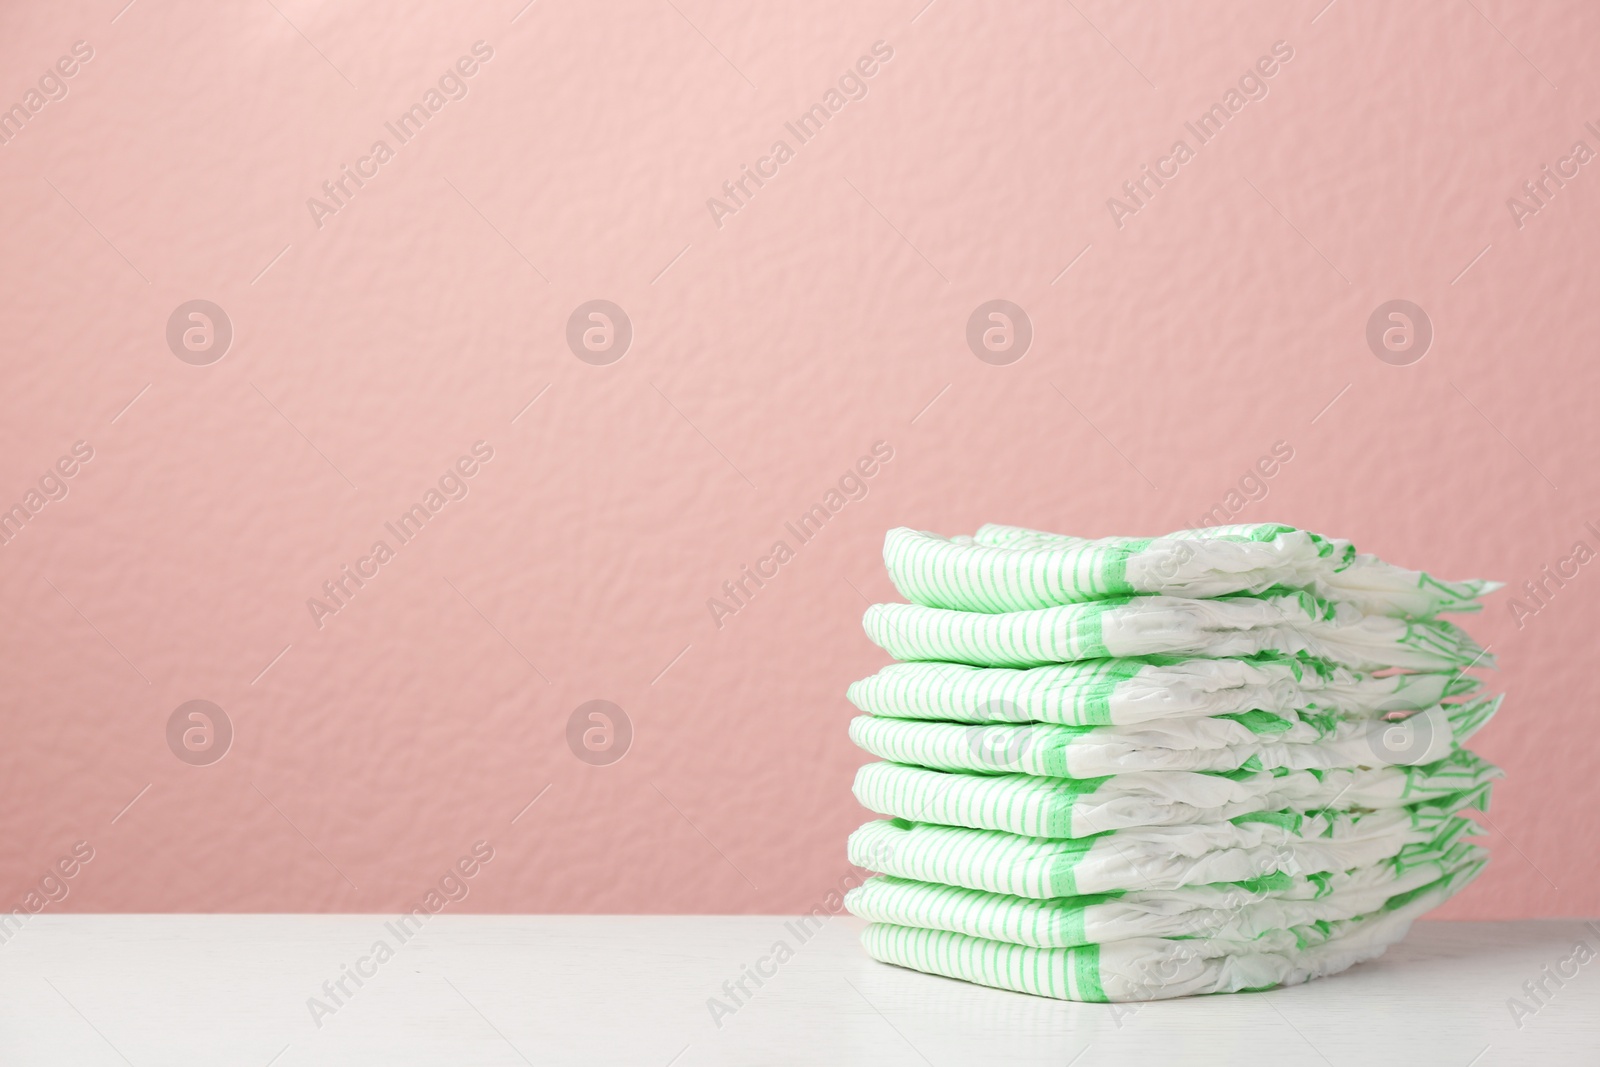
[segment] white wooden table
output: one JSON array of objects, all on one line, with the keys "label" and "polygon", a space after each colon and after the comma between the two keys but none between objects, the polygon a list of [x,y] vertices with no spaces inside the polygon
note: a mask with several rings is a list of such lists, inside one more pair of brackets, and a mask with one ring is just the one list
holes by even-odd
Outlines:
[{"label": "white wooden table", "polygon": [[[37,915],[0,947],[0,1065],[238,1065],[242,1067],[577,1064],[695,1067],[707,1064],[1053,1064],[1285,1064],[1378,1065],[1600,1064],[1600,961],[1584,964],[1559,987],[1547,978],[1581,939],[1600,952],[1600,929],[1577,922],[1421,923],[1401,946],[1345,975],[1288,990],[1121,1007],[1062,1003],[982,988],[878,964],[858,949],[856,920],[835,917],[803,944],[784,917],[616,917],[436,916],[403,944],[382,916],[55,916]],[[736,1005],[725,989],[782,941],[795,951],[762,985]],[[1543,979],[1550,994],[1536,1005],[1522,985]],[[1514,996],[1536,1011],[1515,1021],[1507,1003]],[[734,1011],[714,1021],[707,1001],[715,996]],[[344,979],[345,996],[333,983],[359,964],[367,977]],[[392,959],[369,956],[380,939],[393,949]]]}]

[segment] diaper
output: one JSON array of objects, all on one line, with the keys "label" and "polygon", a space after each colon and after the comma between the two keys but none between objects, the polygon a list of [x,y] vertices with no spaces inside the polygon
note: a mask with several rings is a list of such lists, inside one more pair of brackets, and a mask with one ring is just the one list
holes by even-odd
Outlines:
[{"label": "diaper", "polygon": [[1010,612],[1141,594],[1204,598],[1298,588],[1365,613],[1414,618],[1479,609],[1478,598],[1499,587],[1499,583],[1480,581],[1445,582],[1356,552],[1352,544],[1277,524],[1254,524],[1181,531],[1158,538],[1107,538],[1090,540],[1000,525],[985,525],[972,537],[946,538],[901,527],[888,533],[883,554],[890,578],[907,600],[926,606],[976,612]]},{"label": "diaper", "polygon": [[1389,861],[1404,865],[1422,860],[1473,832],[1475,825],[1449,803],[1426,802],[1369,812],[1261,812],[1215,822],[1165,827],[1140,827],[1085,838],[1055,839],[897,819],[869,821],[850,836],[847,847],[849,862],[864,869],[922,882],[933,882],[1039,900],[1131,890],[1162,891],[1209,884],[1243,882],[1278,873],[1327,874]]},{"label": "diaper", "polygon": [[1096,1002],[1130,1002],[1198,994],[1252,990],[1292,984],[1335,973],[1376,956],[1406,935],[1414,918],[1446,901],[1471,879],[1471,874],[1445,879],[1388,900],[1379,910],[1351,919],[1298,927],[1281,935],[1246,941],[1205,938],[1138,937],[1071,948],[1037,948],[942,930],[873,922],[862,935],[863,946],[877,960],[1000,988],[1060,999]]},{"label": "diaper", "polygon": [[1155,655],[1235,657],[1270,651],[1332,659],[1364,671],[1392,669],[1439,671],[1493,665],[1490,655],[1453,623],[1434,620],[1413,621],[1363,613],[1350,605],[1319,600],[1306,592],[1258,597],[1198,600],[1166,596],[1123,597],[1039,609],[990,614],[906,604],[870,605],[862,621],[868,637],[897,659],[950,661],[981,666],[1022,668],[1084,660]]},{"label": "diaper", "polygon": [[873,715],[966,722],[1049,722],[1070,725],[1136,724],[1171,719],[1224,716],[1255,711],[1282,713],[1307,708],[1335,711],[1346,716],[1376,716],[1397,711],[1419,710],[1478,690],[1480,681],[1459,671],[1375,676],[1301,654],[1266,652],[1243,658],[1215,659],[1151,656],[1140,659],[1101,659],[1017,669],[948,662],[897,662],[850,686],[846,696],[858,708]]},{"label": "diaper", "polygon": [[1381,909],[1391,899],[1446,878],[1467,879],[1488,860],[1485,849],[1459,841],[1403,865],[1390,860],[1331,874],[1272,874],[1246,882],[1214,884],[1161,891],[1146,890],[1041,900],[887,876],[874,877],[849,892],[844,902],[851,913],[867,921],[940,930],[1039,948],[1064,948],[1143,937],[1186,938],[1204,937],[1264,947],[1294,928],[1349,919]]},{"label": "diaper", "polygon": [[899,661],[850,686],[852,742],[880,760],[860,768],[852,788],[861,804],[883,815],[850,835],[850,862],[877,874],[846,895],[847,908],[868,923],[862,942],[875,959],[996,987],[1071,1000],[1120,1002],[1265,988],[1334,973],[1385,951],[1419,915],[1459,892],[1488,862],[1465,809],[1486,810],[1499,769],[1463,747],[1500,707],[1466,672],[1494,664],[1487,651],[1441,614],[1474,611],[1499,582],[1441,580],[1357,552],[1352,544],[1276,523],[1189,530],[1154,538],[1085,539],[996,524],[954,539],[902,528],[888,533],[883,552],[892,582],[910,603],[870,605],[862,622],[869,638]]},{"label": "diaper", "polygon": [[1039,777],[1084,779],[1139,772],[1315,771],[1390,765],[1421,765],[1448,757],[1492,716],[1501,700],[1497,697],[1437,706],[1394,719],[1348,719],[1332,715],[1248,715],[1156,721],[1136,726],[1067,726],[1050,723],[995,723],[980,725],[863,715],[850,722],[850,737],[858,747],[885,760],[943,771],[1022,773]]},{"label": "diaper", "polygon": [[1085,779],[1036,777],[1029,775],[952,773],[889,762],[869,763],[858,770],[853,788],[858,801],[871,810],[899,818],[1051,838],[1083,837],[1126,828],[1169,826],[1225,820],[1249,813],[1292,807],[1302,810],[1380,808],[1428,800],[1453,803],[1459,808],[1482,802],[1491,782],[1504,772],[1470,751],[1461,748],[1445,759],[1419,766],[1215,774],[1174,771],[1140,772]]}]

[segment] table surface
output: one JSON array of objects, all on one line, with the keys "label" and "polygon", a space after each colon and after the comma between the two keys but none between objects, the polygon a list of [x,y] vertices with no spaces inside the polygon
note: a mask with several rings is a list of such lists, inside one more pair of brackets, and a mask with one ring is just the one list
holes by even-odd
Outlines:
[{"label": "table surface", "polygon": [[[1097,1064],[1434,1064],[1455,1065],[1600,1063],[1600,963],[1568,963],[1579,940],[1600,951],[1600,925],[1562,920],[1486,923],[1423,922],[1383,957],[1339,976],[1290,989],[1125,1006],[1072,1004],[993,990],[875,963],[856,944],[860,924],[848,915],[829,919],[810,935],[783,916],[437,916],[398,932],[394,916],[86,915],[32,917],[0,947],[0,1064],[102,1065],[410,1065],[627,1064],[680,1067],[714,1064],[1045,1064],[1090,1067]],[[782,941],[789,947],[747,998],[723,991]],[[1542,980],[1549,995],[1529,996],[1523,984]],[[1513,1015],[1512,997],[1528,1008]]]}]

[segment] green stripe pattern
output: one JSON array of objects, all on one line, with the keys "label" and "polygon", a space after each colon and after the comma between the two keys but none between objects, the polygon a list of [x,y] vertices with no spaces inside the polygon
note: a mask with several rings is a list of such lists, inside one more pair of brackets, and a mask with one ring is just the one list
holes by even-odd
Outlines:
[{"label": "green stripe pattern", "polygon": [[1482,683],[1461,671],[1371,675],[1309,657],[1266,653],[1244,658],[1142,657],[1138,659],[1102,659],[1016,669],[949,662],[899,662],[849,686],[846,697],[859,709],[872,715],[963,722],[1040,722],[1082,726],[1125,725],[1180,718],[1213,717],[1255,711],[1285,712],[1310,709],[1362,717],[1427,708],[1445,700],[1474,694]]},{"label": "green stripe pattern", "polygon": [[878,874],[848,893],[846,907],[868,922],[862,941],[871,956],[886,962],[1011,990],[1080,1001],[1124,1001],[1271,987],[1333,973],[1376,955],[1406,932],[1412,919],[1459,892],[1487,863],[1464,809],[1486,810],[1498,768],[1462,746],[1500,707],[1467,671],[1493,665],[1489,653],[1439,613],[1474,611],[1496,582],[1446,582],[1357,553],[1352,544],[1278,524],[1249,524],[1142,538],[1083,539],[999,525],[956,539],[897,528],[885,538],[889,577],[911,603],[871,605],[863,621],[867,635],[899,661],[850,686],[852,741],[879,760],[859,769],[853,791],[863,806],[883,815],[850,835],[849,861]]},{"label": "green stripe pattern", "polygon": [[1055,998],[1093,1002],[1133,1002],[1177,996],[1262,989],[1281,984],[1295,984],[1340,971],[1375,956],[1405,935],[1414,919],[1454,895],[1482,869],[1481,864],[1386,901],[1379,909],[1351,919],[1309,922],[1243,941],[1211,937],[1136,937],[1065,948],[1043,948],[938,929],[875,922],[868,925],[861,940],[869,954],[882,961],[999,988]]},{"label": "green stripe pattern", "polygon": [[870,605],[862,622],[869,638],[897,659],[949,661],[977,666],[1023,668],[1083,660],[1160,655],[1231,657],[1273,652],[1331,659],[1362,670],[1455,671],[1473,665],[1492,666],[1490,655],[1457,625],[1440,620],[1408,620],[1360,614],[1347,605],[1336,605],[1301,594],[1202,600],[1160,596],[1128,597],[1024,611],[989,614],[905,604]]},{"label": "green stripe pattern", "polygon": [[1449,757],[1427,765],[1288,772],[1282,770],[1231,775],[1177,771],[1140,772],[1088,779],[1039,777],[1034,775],[952,773],[885,761],[866,764],[857,773],[853,791],[864,807],[898,818],[1050,838],[1076,838],[1141,826],[1169,826],[1216,821],[1292,806],[1302,810],[1380,808],[1422,801],[1461,803],[1484,792],[1501,771],[1469,750],[1457,749]]},{"label": "green stripe pattern", "polygon": [[1388,861],[1317,876],[1285,873],[1236,883],[1219,883],[1166,891],[1141,890],[1122,893],[1061,897],[1043,900],[887,876],[874,877],[849,892],[846,902],[851,912],[867,921],[942,930],[1041,948],[1067,948],[1134,937],[1204,937],[1251,942],[1304,923],[1350,919],[1382,908],[1390,899],[1445,878],[1461,878],[1487,862],[1486,850],[1463,841],[1442,849],[1435,848],[1404,867]]},{"label": "green stripe pattern", "polygon": [[1037,899],[1137,890],[1169,890],[1216,883],[1240,882],[1285,872],[1330,874],[1388,860],[1408,864],[1462,839],[1476,824],[1437,805],[1422,803],[1402,808],[1352,813],[1265,812],[1216,823],[1171,827],[1145,827],[1080,839],[1049,839],[897,819],[869,821],[850,836],[847,853],[852,864],[899,877]]},{"label": "green stripe pattern", "polygon": [[1005,526],[985,526],[974,536],[950,538],[903,528],[888,532],[883,555],[890,578],[904,597],[916,604],[977,612],[1007,612],[1145,594],[1208,598],[1281,589],[1305,590],[1331,601],[1349,603],[1362,613],[1417,618],[1478,609],[1479,598],[1499,586],[1483,581],[1446,582],[1357,553],[1352,545],[1278,524],[1258,524],[1180,531],[1157,538],[1108,538],[1088,540]]},{"label": "green stripe pattern", "polygon": [[[1499,702],[1497,697],[1434,707],[1393,724],[1383,720],[1356,720],[1328,715],[1269,714],[1183,719],[1137,727],[1064,726],[1046,722],[999,722],[976,724],[861,715],[850,722],[850,738],[858,747],[885,760],[946,772],[1013,773],[1048,778],[1084,779],[1156,771],[1213,772],[1327,771],[1356,768],[1381,757],[1394,764],[1428,763],[1447,758],[1491,717]],[[1384,743],[1397,725],[1411,730],[1411,744]]]}]

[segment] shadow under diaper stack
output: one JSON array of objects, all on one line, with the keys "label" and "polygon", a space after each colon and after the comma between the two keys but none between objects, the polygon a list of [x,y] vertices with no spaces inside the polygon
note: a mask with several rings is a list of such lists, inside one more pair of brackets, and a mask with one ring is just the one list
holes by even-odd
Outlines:
[{"label": "shadow under diaper stack", "polygon": [[1261,524],[1186,531],[1151,539],[1082,539],[993,524],[956,539],[896,528],[883,549],[890,578],[911,604],[873,604],[863,620],[868,636],[899,661],[850,687],[852,741],[880,760],[860,768],[853,791],[863,805],[888,817],[864,825],[849,838],[849,860],[879,874],[847,895],[848,910],[869,921],[862,942],[877,960],[987,985],[1068,1000],[1121,1002],[1266,988],[1335,973],[1378,954],[1405,935],[1412,920],[1460,891],[1488,862],[1464,809],[1486,810],[1497,768],[1462,746],[1499,706],[1467,672],[1493,662],[1445,613],[1474,611],[1498,582],[1446,582],[1357,553],[1352,544],[1281,525]]}]

